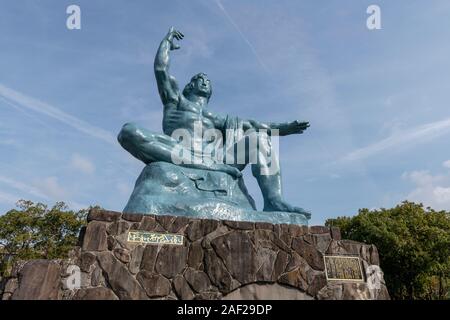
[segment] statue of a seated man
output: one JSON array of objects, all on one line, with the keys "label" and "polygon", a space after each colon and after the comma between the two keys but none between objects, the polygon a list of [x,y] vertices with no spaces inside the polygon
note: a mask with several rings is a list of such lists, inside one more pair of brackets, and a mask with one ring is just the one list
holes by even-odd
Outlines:
[{"label": "statue of a seated man", "polygon": [[[235,179],[241,179],[241,172],[247,164],[251,164],[252,172],[257,181],[262,193],[264,201],[264,211],[300,213],[309,218],[310,214],[302,208],[290,205],[282,199],[282,185],[278,159],[272,151],[270,162],[266,158],[270,152],[271,136],[275,131],[280,136],[301,133],[309,127],[309,123],[297,121],[285,123],[264,123],[253,120],[244,120],[228,116],[224,117],[209,110],[208,105],[212,92],[211,83],[205,74],[201,73],[194,76],[181,93],[176,79],[169,74],[170,57],[169,52],[180,48],[174,41],[183,39],[184,35],[172,27],[162,41],[155,58],[154,69],[160,96],[164,107],[163,128],[164,134],[151,132],[132,123],[128,123],[124,125],[118,137],[120,144],[135,157],[147,164],[158,162],[166,162],[189,168],[224,172],[230,175]],[[218,161],[188,161],[179,163],[174,160],[174,149],[179,150],[182,142],[172,135],[181,128],[191,134],[193,143],[201,146],[200,150],[204,150],[211,141],[206,141],[203,136],[198,136],[195,131],[194,124],[200,124],[203,130],[214,129],[224,132],[230,129],[242,129],[245,133],[237,143],[245,150],[246,157],[240,157],[235,153],[239,148],[233,147],[234,159],[231,163],[224,157]],[[188,153],[203,160],[205,155],[189,150],[185,150],[184,154]],[[255,137],[260,142],[256,148],[250,143]],[[255,153],[257,158],[262,160],[251,163],[250,159],[255,159]],[[224,154],[230,153],[228,149]],[[186,149],[186,144],[181,147]]]}]

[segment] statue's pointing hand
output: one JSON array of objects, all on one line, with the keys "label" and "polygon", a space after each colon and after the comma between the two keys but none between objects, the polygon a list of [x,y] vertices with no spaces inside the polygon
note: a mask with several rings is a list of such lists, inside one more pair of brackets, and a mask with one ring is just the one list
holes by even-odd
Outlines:
[{"label": "statue's pointing hand", "polygon": [[294,121],[282,124],[278,127],[280,136],[284,136],[292,134],[300,134],[304,131],[310,126],[309,122],[304,122],[297,120]]},{"label": "statue's pointing hand", "polygon": [[176,50],[180,48],[180,46],[179,45],[174,43],[174,39],[178,40],[179,41],[183,39],[184,37],[184,35],[180,32],[174,29],[174,27],[171,27],[166,37],[168,41],[169,41],[171,46],[170,49],[172,50]]}]

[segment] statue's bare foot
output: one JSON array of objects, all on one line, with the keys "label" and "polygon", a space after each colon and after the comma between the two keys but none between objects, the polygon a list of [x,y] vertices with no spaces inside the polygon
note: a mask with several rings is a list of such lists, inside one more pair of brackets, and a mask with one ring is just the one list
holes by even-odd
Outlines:
[{"label": "statue's bare foot", "polygon": [[275,211],[288,212],[292,212],[302,214],[306,216],[309,220],[311,217],[311,213],[308,211],[302,208],[294,206],[291,205],[282,200],[276,200],[272,201],[268,202],[270,203],[265,203],[263,211]]}]

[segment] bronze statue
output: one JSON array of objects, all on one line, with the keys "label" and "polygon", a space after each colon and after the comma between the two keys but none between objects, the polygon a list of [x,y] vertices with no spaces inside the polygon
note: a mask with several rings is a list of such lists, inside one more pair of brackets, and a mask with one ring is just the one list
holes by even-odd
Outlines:
[{"label": "bronze statue", "polygon": [[[271,145],[271,136],[275,135],[284,136],[292,134],[300,134],[310,126],[308,122],[295,121],[284,123],[265,123],[254,120],[245,120],[230,116],[222,116],[210,110],[208,104],[212,94],[211,82],[205,73],[196,74],[181,92],[176,80],[169,72],[170,60],[170,51],[181,48],[174,40],[183,40],[185,35],[171,27],[168,33],[161,42],[155,58],[154,69],[160,97],[164,106],[163,128],[164,134],[151,132],[132,123],[128,123],[124,125],[118,137],[120,144],[135,157],[149,165],[155,163],[163,162],[177,165],[181,170],[203,174],[209,173],[208,178],[203,177],[203,185],[215,185],[214,181],[205,181],[215,179],[213,172],[225,173],[231,176],[231,180],[238,180],[237,185],[246,193],[241,171],[249,164],[261,190],[264,200],[264,212],[278,212],[297,213],[309,218],[310,213],[301,208],[290,205],[283,200],[282,195],[281,174],[277,157],[270,149]],[[228,130],[240,130],[245,133],[227,150],[222,151],[224,155],[233,154],[231,164],[228,158],[221,155],[213,159],[200,150],[204,150],[213,142],[202,135],[196,134],[195,125],[200,125],[203,131],[214,130],[224,133]],[[174,134],[180,128],[192,136],[190,144],[200,146],[196,151],[192,148],[187,148],[186,141],[182,143]],[[174,151],[182,148],[185,154],[192,156],[193,161],[174,161]],[[158,194],[159,200],[154,198],[150,201],[164,201],[164,197],[174,197],[176,193]],[[131,202],[135,201],[132,196],[127,206],[132,211],[138,210]],[[138,197],[140,202],[145,201],[145,195],[140,191]],[[171,167],[174,175],[182,175],[178,170]],[[257,147],[251,144],[253,138],[259,141]],[[245,150],[245,156],[237,154],[238,150]],[[152,204],[151,208],[157,211],[160,206]],[[262,160],[251,164],[251,159],[256,159]],[[191,174],[191,181],[197,181],[202,179],[193,179]],[[205,191],[211,191],[209,187],[204,187]],[[266,157],[271,154],[270,162]],[[142,184],[143,177],[139,177]],[[256,209],[253,202],[252,207]]]}]

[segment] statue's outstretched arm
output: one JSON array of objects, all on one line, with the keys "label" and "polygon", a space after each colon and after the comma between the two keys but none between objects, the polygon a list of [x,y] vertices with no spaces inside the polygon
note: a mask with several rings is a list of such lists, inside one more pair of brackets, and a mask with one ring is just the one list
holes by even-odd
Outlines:
[{"label": "statue's outstretched arm", "polygon": [[170,60],[169,51],[179,49],[179,45],[174,43],[174,39],[181,40],[185,36],[180,32],[171,27],[168,33],[162,41],[157,52],[154,63],[154,70],[160,96],[162,101],[165,106],[172,105],[177,105],[179,100],[179,91],[178,86],[174,77],[170,76],[169,71]]},{"label": "statue's outstretched arm", "polygon": [[283,136],[294,134],[300,134],[304,131],[310,126],[308,122],[301,121],[297,120],[291,122],[275,123],[267,123],[261,122],[254,120],[244,120],[244,130],[252,129],[259,130],[267,130],[270,134],[274,134],[273,129],[278,130],[278,135]]}]

